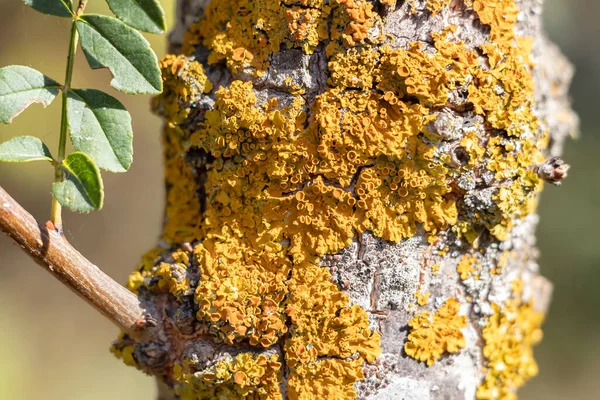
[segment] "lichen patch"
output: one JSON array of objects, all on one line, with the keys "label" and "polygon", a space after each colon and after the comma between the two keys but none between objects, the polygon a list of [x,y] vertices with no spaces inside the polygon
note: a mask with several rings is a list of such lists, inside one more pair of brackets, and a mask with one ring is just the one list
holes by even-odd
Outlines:
[{"label": "lichen patch", "polygon": [[[141,296],[153,296],[181,309],[169,316],[174,322],[175,337],[194,337],[248,350],[209,365],[198,366],[172,355],[154,368],[185,400],[215,397],[280,399],[284,390],[291,399],[351,399],[356,397],[356,384],[364,378],[364,364],[374,362],[381,352],[381,338],[368,317],[414,297],[419,283],[419,263],[388,265],[368,275],[371,282],[378,280],[387,292],[370,298],[361,292],[360,305],[342,291],[341,282],[324,265],[331,256],[353,245],[359,236],[369,234],[392,244],[426,238],[431,244],[450,231],[475,252],[481,236],[490,236],[499,241],[507,239],[515,222],[534,212],[541,181],[531,167],[541,162],[548,140],[534,113],[531,40],[514,36],[518,10],[515,0],[464,1],[491,30],[484,44],[465,43],[456,35],[457,27],[448,25],[425,40],[399,45],[394,38],[382,34],[387,20],[383,9],[366,0],[229,0],[208,2],[203,17],[189,28],[181,55],[167,55],[161,62],[166,91],[154,100],[154,109],[166,119],[164,138],[167,192],[162,248],[148,254],[127,285]],[[458,353],[466,345],[462,331],[468,324],[455,297],[435,299],[443,302],[433,314],[425,310],[410,320],[405,353],[430,366],[445,355]],[[265,76],[277,76],[277,60],[292,52],[320,57],[328,76],[307,89],[287,75],[277,87],[265,88]],[[507,378],[493,364],[499,352],[493,349],[497,332],[508,318],[498,306],[498,316],[488,322],[490,370],[480,392],[496,387],[510,393],[534,372],[530,361]],[[443,16],[451,6],[448,0],[413,1],[414,11]],[[145,369],[139,353],[124,339],[112,350],[126,362]],[[472,254],[460,261],[455,272],[462,280],[477,279],[480,268]],[[426,291],[415,296],[420,307],[429,305]],[[470,128],[451,128],[451,122],[475,121]],[[506,379],[511,379],[504,390],[497,387]],[[219,64],[228,74],[214,73]],[[382,1],[390,9],[396,1]],[[425,239],[414,246],[429,246]],[[278,348],[282,354],[264,353]]]}]

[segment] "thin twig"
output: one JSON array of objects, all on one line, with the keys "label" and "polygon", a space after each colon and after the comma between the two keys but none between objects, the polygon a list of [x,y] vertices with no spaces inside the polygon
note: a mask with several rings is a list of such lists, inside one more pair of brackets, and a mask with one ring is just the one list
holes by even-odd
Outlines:
[{"label": "thin twig", "polygon": [[35,261],[121,329],[137,340],[143,340],[150,337],[153,329],[151,325],[144,322],[149,318],[142,309],[136,296],[111,278],[79,253],[55,227],[49,222],[45,225],[40,224],[0,186],[0,229],[10,236]]}]

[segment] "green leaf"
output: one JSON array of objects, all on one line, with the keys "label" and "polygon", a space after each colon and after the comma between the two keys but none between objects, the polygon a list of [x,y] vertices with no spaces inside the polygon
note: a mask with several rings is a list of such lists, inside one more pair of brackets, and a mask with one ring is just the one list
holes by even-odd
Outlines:
[{"label": "green leaf", "polygon": [[72,13],[71,12],[70,7],[66,1],[62,0],[24,0],[24,3],[39,12],[56,16],[65,17],[71,17]]},{"label": "green leaf", "polygon": [[38,138],[30,136],[20,136],[22,137],[17,137],[0,144],[0,161],[7,162],[26,162],[44,160],[52,162],[53,158],[47,146]]},{"label": "green leaf", "polygon": [[34,103],[41,103],[46,107],[53,101],[61,88],[60,84],[37,71],[31,68],[23,66],[8,66],[0,69],[0,122],[7,124],[12,122],[12,120],[29,106]]},{"label": "green leaf", "polygon": [[81,46],[92,69],[103,68],[109,68],[114,78],[111,82],[111,86],[126,93],[159,94],[162,90],[162,79],[157,58],[146,39],[138,32],[116,18],[99,15],[84,15],[77,20],[77,27],[81,40]]},{"label": "green leaf", "polygon": [[71,140],[76,150],[83,152],[92,157],[98,167],[113,172],[124,172],[128,170],[133,160],[133,134],[130,115],[125,108],[118,100],[103,92],[92,89],[73,89],[68,94],[67,118],[69,123]]},{"label": "green leaf", "polygon": [[90,157],[80,152],[76,152],[69,155],[63,162],[60,167],[65,173],[65,181],[53,184],[52,191],[53,195],[61,205],[77,212],[86,213],[101,209],[103,205],[104,195],[102,179],[98,168]]},{"label": "green leaf", "polygon": [[146,32],[158,34],[163,33],[166,29],[166,21],[165,14],[158,0],[106,0],[112,12],[120,19],[127,24],[132,27]]}]

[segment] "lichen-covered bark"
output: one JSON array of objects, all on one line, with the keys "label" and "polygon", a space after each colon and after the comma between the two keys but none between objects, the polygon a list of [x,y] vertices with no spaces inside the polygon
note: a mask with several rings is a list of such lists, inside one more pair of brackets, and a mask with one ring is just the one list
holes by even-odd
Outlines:
[{"label": "lichen-covered bark", "polygon": [[541,30],[539,0],[254,0],[180,0],[177,26],[171,37],[171,53],[161,61],[166,91],[154,102],[154,110],[164,117],[167,200],[163,239],[130,277],[129,287],[163,328],[157,341],[137,342],[123,334],[112,350],[127,363],[159,377],[164,399],[283,399],[515,399],[517,389],[538,372],[532,349],[541,339],[541,327],[552,286],[539,274],[535,245],[536,207],[544,179],[556,183],[567,171],[557,162],[542,163],[559,154],[564,140],[577,125],[566,94],[572,70]]}]

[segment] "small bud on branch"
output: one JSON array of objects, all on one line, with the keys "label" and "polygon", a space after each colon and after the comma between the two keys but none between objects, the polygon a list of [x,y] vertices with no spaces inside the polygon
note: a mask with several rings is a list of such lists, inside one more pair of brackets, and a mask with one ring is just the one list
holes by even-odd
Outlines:
[{"label": "small bud on branch", "polygon": [[555,186],[560,186],[562,180],[568,176],[568,172],[570,165],[566,164],[560,157],[556,156],[551,158],[544,163],[533,166],[532,168],[537,175],[545,181]]}]

